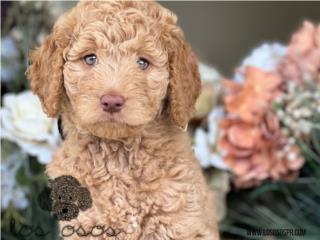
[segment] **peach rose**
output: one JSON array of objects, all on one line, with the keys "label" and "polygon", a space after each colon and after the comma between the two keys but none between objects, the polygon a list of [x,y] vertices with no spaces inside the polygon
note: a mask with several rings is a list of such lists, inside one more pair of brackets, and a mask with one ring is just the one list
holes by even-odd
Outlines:
[{"label": "peach rose", "polygon": [[255,67],[247,67],[245,70],[245,75],[246,79],[244,85],[230,81],[225,81],[224,84],[226,88],[228,93],[225,98],[225,102],[226,108],[229,114],[236,116],[248,122],[257,122],[266,110],[270,105],[271,101],[280,94],[279,88],[281,83],[281,79],[279,75],[271,72],[265,72]]},{"label": "peach rose", "polygon": [[227,115],[220,123],[221,133],[218,145],[226,163],[234,175],[234,183],[236,187],[243,188],[255,186],[260,184],[265,180],[294,180],[305,160],[300,155],[299,148],[282,133],[277,115],[273,112],[272,105],[275,99],[282,94],[281,89],[282,81],[278,74],[270,72],[266,72],[254,67],[247,67],[245,71],[245,80],[243,84],[236,83],[231,81],[225,81],[225,86],[227,90],[227,94],[225,100]]},{"label": "peach rose", "polygon": [[293,80],[302,83],[307,79],[316,80],[320,85],[320,24],[316,25],[311,23],[312,22],[305,21],[300,29],[292,36],[291,41],[288,47],[288,51],[286,56],[282,64],[280,64],[279,70],[283,76],[287,80]]},{"label": "peach rose", "polygon": [[289,144],[288,139],[282,135],[278,120],[275,114],[271,112],[266,112],[259,123],[248,123],[238,119],[227,118],[221,121],[220,126],[222,130],[222,134],[219,142],[219,146],[223,154],[226,163],[234,174],[234,183],[237,188],[245,188],[260,185],[263,181],[268,179],[275,180],[293,180],[297,175],[299,170],[304,163],[304,159],[300,155],[298,147],[293,144]]}]

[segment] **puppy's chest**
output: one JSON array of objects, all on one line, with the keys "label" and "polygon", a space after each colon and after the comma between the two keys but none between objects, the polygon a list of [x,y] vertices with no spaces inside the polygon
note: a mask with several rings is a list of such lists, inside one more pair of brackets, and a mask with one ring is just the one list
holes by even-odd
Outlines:
[{"label": "puppy's chest", "polygon": [[[90,217],[90,225],[96,224],[111,227],[117,232],[121,231],[126,234],[137,235],[141,232],[141,227],[144,217],[157,210],[160,206],[155,202],[157,189],[160,185],[159,180],[163,175],[161,156],[148,153],[140,148],[127,148],[122,146],[109,144],[101,144],[97,146],[88,145],[79,155],[74,155],[67,151],[63,154],[67,167],[60,165],[59,170],[61,175],[71,175],[78,179],[82,186],[87,188],[90,192],[93,204],[91,208],[80,213],[77,220],[82,224],[87,222]],[[49,176],[52,168],[54,161],[48,169]]]},{"label": "puppy's chest", "polygon": [[112,176],[107,180],[103,181],[101,184],[97,185],[88,186],[93,200],[93,204],[94,208],[89,209],[87,213],[91,215],[95,223],[110,227],[116,232],[121,232],[132,235],[139,234],[141,230],[141,224],[144,218],[153,207],[153,200],[143,196],[144,194],[140,193],[136,187],[119,177]]}]

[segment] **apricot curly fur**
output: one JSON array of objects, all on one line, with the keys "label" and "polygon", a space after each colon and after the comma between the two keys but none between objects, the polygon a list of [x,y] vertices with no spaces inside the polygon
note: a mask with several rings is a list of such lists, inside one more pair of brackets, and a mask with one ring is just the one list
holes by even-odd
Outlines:
[{"label": "apricot curly fur", "polygon": [[[188,136],[183,130],[191,115],[200,90],[200,81],[196,59],[184,38],[182,31],[176,24],[177,19],[174,14],[157,3],[148,1],[82,1],[70,11],[60,18],[45,43],[31,54],[32,64],[28,71],[32,89],[39,97],[42,102],[44,110],[49,116],[61,116],[66,139],[55,154],[51,163],[47,167],[47,174],[51,179],[64,175],[71,175],[80,181],[81,185],[89,190],[92,198],[92,207],[79,213],[78,217],[67,223],[75,226],[80,226],[89,231],[94,225],[103,225],[119,231],[118,239],[135,240],[168,240],[219,239],[215,217],[214,202],[212,195],[207,186],[198,162],[194,156]],[[126,102],[120,113],[111,115],[103,111],[100,105],[100,97],[109,93],[122,95]],[[89,66],[84,63],[83,56],[95,53],[98,60],[97,65]],[[150,67],[143,71],[136,64],[140,56],[150,60]],[[111,239],[106,236],[96,237],[87,236],[86,239]],[[74,234],[66,239],[84,239]],[[65,226],[66,222],[60,222],[61,229]]]}]

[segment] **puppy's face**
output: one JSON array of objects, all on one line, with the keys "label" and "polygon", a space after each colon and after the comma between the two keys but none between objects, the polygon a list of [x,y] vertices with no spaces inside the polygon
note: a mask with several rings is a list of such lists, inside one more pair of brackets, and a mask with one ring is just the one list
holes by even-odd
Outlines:
[{"label": "puppy's face", "polygon": [[113,24],[99,21],[91,23],[83,28],[67,53],[63,70],[65,90],[72,107],[74,116],[78,123],[84,128],[95,129],[108,128],[111,124],[120,126],[138,126],[146,124],[153,120],[160,113],[162,104],[165,98],[169,81],[168,55],[157,33],[152,29],[123,18],[124,23]]},{"label": "puppy's face", "polygon": [[155,121],[159,118],[168,118],[168,122],[183,128],[185,127],[192,113],[196,99],[200,91],[200,83],[197,62],[185,41],[181,29],[176,26],[176,19],[175,15],[155,2],[145,1],[82,1],[68,13],[59,19],[50,35],[40,48],[32,52],[31,57],[32,64],[28,70],[28,76],[31,81],[31,88],[40,98],[44,111],[51,117],[62,115],[69,119],[78,129],[85,130],[99,137],[118,138],[133,135],[147,124]]}]

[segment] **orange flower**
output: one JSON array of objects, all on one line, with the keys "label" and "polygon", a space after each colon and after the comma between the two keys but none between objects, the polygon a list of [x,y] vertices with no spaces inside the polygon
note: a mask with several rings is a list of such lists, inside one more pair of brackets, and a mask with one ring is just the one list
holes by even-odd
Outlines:
[{"label": "orange flower", "polygon": [[273,112],[266,112],[259,123],[247,123],[239,119],[226,118],[220,122],[220,126],[222,130],[222,134],[219,142],[219,146],[224,156],[225,162],[230,168],[234,175],[234,183],[237,188],[245,188],[260,185],[263,181],[268,179],[275,180],[293,180],[297,175],[299,170],[305,161],[299,154],[299,150],[294,144],[288,144],[288,140],[281,134],[279,123],[277,118]]},{"label": "orange flower", "polygon": [[292,36],[291,41],[288,47],[288,51],[287,55],[284,60],[279,69],[282,74],[286,80],[293,80],[302,83],[306,75],[319,83],[320,83],[320,25],[315,25],[307,21],[305,21],[300,29]]},{"label": "orange flower", "polygon": [[245,74],[245,81],[243,85],[230,81],[225,81],[224,84],[227,90],[227,94],[225,98],[226,109],[228,113],[227,117],[220,122],[221,134],[218,144],[226,163],[234,174],[234,182],[236,187],[243,188],[255,186],[268,179],[275,180],[291,180],[295,178],[304,162],[304,159],[300,155],[298,147],[282,134],[279,121],[276,115],[272,110],[272,104],[274,100],[278,95],[282,94],[281,89],[282,80],[276,73],[266,72],[254,67],[247,67]]},{"label": "orange flower", "polygon": [[265,110],[269,107],[270,103],[279,93],[279,87],[281,83],[281,78],[277,74],[265,72],[257,68],[253,67],[247,67],[245,73],[246,81],[244,85],[230,81],[225,81],[224,84],[229,93],[225,98],[225,102],[226,108],[229,113],[238,117],[248,122],[257,122],[260,118]]}]

